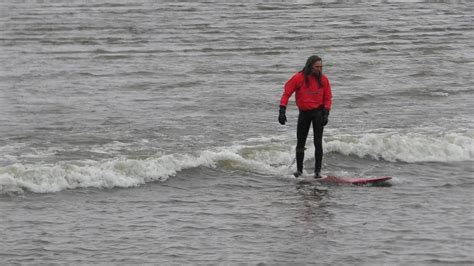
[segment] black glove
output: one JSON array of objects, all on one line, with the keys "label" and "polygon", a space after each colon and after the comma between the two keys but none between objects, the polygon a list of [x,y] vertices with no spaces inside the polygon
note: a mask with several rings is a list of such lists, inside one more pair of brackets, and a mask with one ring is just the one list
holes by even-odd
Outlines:
[{"label": "black glove", "polygon": [[284,106],[280,106],[279,113],[279,115],[278,120],[281,125],[284,125],[285,124],[287,120],[286,115],[286,107]]},{"label": "black glove", "polygon": [[322,118],[323,126],[326,126],[328,123],[329,110],[327,109],[323,109],[322,112]]}]

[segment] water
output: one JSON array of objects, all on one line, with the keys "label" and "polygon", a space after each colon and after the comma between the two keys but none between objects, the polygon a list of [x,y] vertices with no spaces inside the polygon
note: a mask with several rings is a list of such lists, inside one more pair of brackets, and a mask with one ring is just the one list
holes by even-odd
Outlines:
[{"label": "water", "polygon": [[[472,74],[473,60],[472,2],[368,2],[357,4],[341,1],[245,2],[241,3],[121,1],[111,3],[88,1],[14,1],[0,4],[1,75],[0,90],[0,158],[1,262],[8,264],[92,263],[279,264],[473,264],[474,233],[473,190],[474,132]],[[333,88],[334,102],[329,124],[325,130],[323,174],[350,176],[394,176],[388,187],[360,187],[298,184],[292,177],[297,112],[293,99],[288,108],[288,127],[277,124],[278,104],[284,82],[314,53],[321,56]],[[311,172],[313,150],[309,140],[305,171]]]}]

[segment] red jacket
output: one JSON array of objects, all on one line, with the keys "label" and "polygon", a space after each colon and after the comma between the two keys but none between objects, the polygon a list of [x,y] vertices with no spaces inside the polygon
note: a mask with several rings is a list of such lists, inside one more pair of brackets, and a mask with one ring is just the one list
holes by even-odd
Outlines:
[{"label": "red jacket", "polygon": [[328,79],[324,74],[322,77],[322,86],[319,86],[317,82],[315,77],[312,75],[308,77],[308,84],[306,84],[303,72],[297,72],[290,80],[289,79],[285,85],[283,94],[281,98],[280,105],[286,107],[290,98],[292,94],[296,91],[296,95],[295,96],[297,105],[299,110],[304,111],[319,108],[322,104],[326,110],[330,110],[332,103],[332,93],[330,84]]}]

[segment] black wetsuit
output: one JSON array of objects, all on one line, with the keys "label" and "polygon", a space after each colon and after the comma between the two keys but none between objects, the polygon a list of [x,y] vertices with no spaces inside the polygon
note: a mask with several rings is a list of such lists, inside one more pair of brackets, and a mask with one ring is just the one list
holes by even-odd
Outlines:
[{"label": "black wetsuit", "polygon": [[314,142],[315,150],[315,173],[319,173],[321,171],[321,167],[323,154],[322,139],[324,126],[323,117],[323,109],[321,108],[311,110],[299,112],[297,128],[297,143],[296,152],[297,172],[303,172],[303,166],[305,145],[311,124],[313,125]]}]

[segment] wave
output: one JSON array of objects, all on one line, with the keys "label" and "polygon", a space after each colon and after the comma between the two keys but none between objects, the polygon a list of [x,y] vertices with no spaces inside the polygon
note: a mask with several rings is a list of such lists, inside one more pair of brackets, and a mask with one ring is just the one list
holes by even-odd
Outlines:
[{"label": "wave", "polygon": [[[290,175],[292,170],[288,167],[293,163],[294,153],[294,140],[285,135],[281,137],[265,137],[248,139],[230,146],[201,151],[195,154],[159,154],[146,159],[117,158],[100,161],[86,161],[79,164],[68,163],[47,165],[41,164],[28,165],[17,163],[0,168],[0,194],[28,191],[39,193],[45,193],[56,192],[68,189],[86,188],[90,187],[96,188],[133,187],[142,185],[148,182],[164,181],[183,170],[201,167],[217,168],[222,171],[241,171],[274,176]],[[435,161],[439,162],[462,161],[474,161],[474,137],[466,133],[452,133],[444,136],[430,137],[420,134],[375,133],[356,135],[343,135],[339,134],[331,136],[330,131],[324,144],[326,153],[334,152],[342,154],[392,162],[401,161],[410,163]],[[306,160],[312,160],[313,153],[309,145]]]},{"label": "wave", "polygon": [[174,175],[183,169],[195,167],[212,163],[205,158],[193,158],[188,155],[166,155],[155,158],[150,158],[145,160],[127,159],[116,159],[90,163],[85,165],[75,165],[71,164],[61,165],[31,165],[15,164],[5,167],[0,168],[0,192],[17,192],[25,190],[40,193],[56,192],[67,189],[84,188],[89,187],[102,188],[125,187],[135,187],[151,181],[164,181],[170,176]]},{"label": "wave", "polygon": [[473,134],[467,133],[451,133],[439,136],[428,136],[423,134],[415,133],[402,135],[397,133],[384,133],[380,134],[372,133],[374,134],[349,135],[343,136],[339,135],[331,140],[327,141],[325,146],[326,152],[337,152],[346,155],[354,155],[360,157],[369,157],[373,159],[393,162],[400,161],[409,163],[426,162],[443,162],[470,161],[474,161],[474,139]]},{"label": "wave", "polygon": [[[224,169],[246,169],[250,171],[278,174],[278,167],[274,168],[262,157],[263,161],[256,160],[248,153],[249,158],[244,158],[239,151],[246,153],[245,149],[241,149],[236,146],[229,149],[224,148],[214,151],[206,150],[197,155],[183,154],[173,154],[159,156],[142,160],[121,158],[95,162],[89,162],[82,165],[67,164],[45,165],[26,165],[19,163],[0,168],[0,194],[28,191],[39,193],[45,193],[56,192],[68,189],[86,188],[90,187],[97,188],[134,187],[153,181],[164,181],[185,169],[201,167],[218,167]],[[273,156],[267,160],[272,160]],[[291,160],[288,156],[287,161]]]}]

